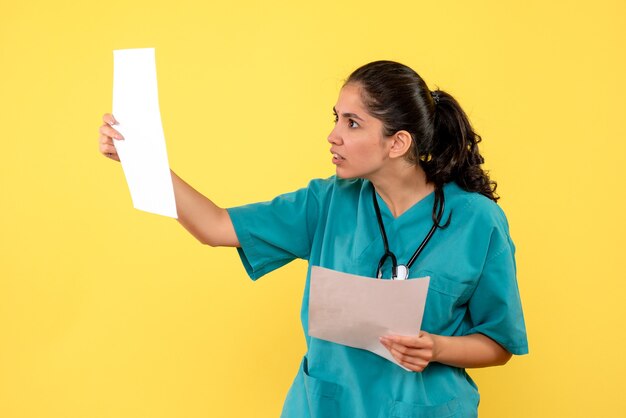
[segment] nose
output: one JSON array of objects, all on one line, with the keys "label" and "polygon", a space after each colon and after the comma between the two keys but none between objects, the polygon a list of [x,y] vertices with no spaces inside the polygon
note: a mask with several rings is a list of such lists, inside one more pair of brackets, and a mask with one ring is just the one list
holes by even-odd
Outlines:
[{"label": "nose", "polygon": [[328,139],[328,142],[334,145],[340,145],[342,142],[340,135],[335,131],[337,131],[337,127],[335,126],[328,136],[327,141]]}]

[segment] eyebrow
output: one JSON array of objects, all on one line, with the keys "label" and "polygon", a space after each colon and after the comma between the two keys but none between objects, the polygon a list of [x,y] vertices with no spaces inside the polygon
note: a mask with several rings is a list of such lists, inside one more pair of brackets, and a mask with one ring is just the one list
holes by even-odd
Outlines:
[{"label": "eyebrow", "polygon": [[[364,121],[364,119],[353,113],[342,113],[341,116],[345,118],[351,118],[356,119],[362,121]],[[334,106],[333,109],[334,114],[337,114],[336,108]]]}]

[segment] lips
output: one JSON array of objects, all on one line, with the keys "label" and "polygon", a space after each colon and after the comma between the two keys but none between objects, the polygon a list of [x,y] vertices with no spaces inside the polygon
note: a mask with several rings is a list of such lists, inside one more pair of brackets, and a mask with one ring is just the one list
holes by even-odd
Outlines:
[{"label": "lips", "polygon": [[330,151],[333,156],[333,159],[336,160],[345,160],[345,158],[331,149]]}]

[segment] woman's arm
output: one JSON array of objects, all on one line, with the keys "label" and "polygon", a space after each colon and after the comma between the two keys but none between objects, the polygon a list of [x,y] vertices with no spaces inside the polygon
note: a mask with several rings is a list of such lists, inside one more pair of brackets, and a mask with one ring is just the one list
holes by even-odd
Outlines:
[{"label": "woman's arm", "polygon": [[421,372],[431,362],[436,362],[460,368],[474,368],[503,365],[513,356],[507,350],[490,338],[482,334],[475,334],[464,336],[444,336],[427,333],[423,331],[418,336],[387,336],[381,337],[381,342],[391,353],[399,363],[411,370]]},{"label": "woman's arm", "polygon": [[[219,207],[185,182],[173,172],[171,172],[179,223],[185,227],[191,234],[204,244],[212,246],[223,246],[238,247],[239,243],[230,217],[225,209]],[[115,118],[110,114],[104,114],[103,119],[104,123],[99,130],[100,134],[99,143],[101,153],[112,160],[119,161],[119,157],[114,145],[113,138],[120,140],[124,139],[120,133],[113,128],[116,123]]]},{"label": "woman's arm", "polygon": [[210,200],[193,188],[173,172],[171,172],[176,202],[179,223],[183,226],[195,237],[204,244],[212,246],[220,246],[239,247],[239,242],[229,215],[226,209],[221,208],[216,205]]}]

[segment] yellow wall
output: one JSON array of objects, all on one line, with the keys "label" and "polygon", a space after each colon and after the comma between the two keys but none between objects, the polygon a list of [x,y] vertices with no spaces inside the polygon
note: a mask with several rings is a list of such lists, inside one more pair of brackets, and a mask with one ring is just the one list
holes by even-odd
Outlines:
[{"label": "yellow wall", "polygon": [[624,274],[626,117],[626,6],[623,1],[428,2],[364,1],[275,2],[243,0],[229,2],[149,1],[0,1],[0,418],[276,417],[305,348],[298,314],[306,264],[298,261],[254,284],[247,279],[234,250],[202,247],[173,220],[133,210],[121,168],[97,154],[97,130],[102,114],[111,108],[113,48],[156,47],[161,108],[171,165],[184,178],[225,207],[265,199],[334,173],[325,139],[332,126],[332,109],[342,79],[358,66],[374,59],[395,59],[413,66],[430,84],[451,92],[464,106],[484,140],[482,149],[499,189],[518,250],[519,277],[532,355],[513,359],[506,367],[472,371],[482,390],[481,417],[609,417],[623,410],[625,286]]}]

